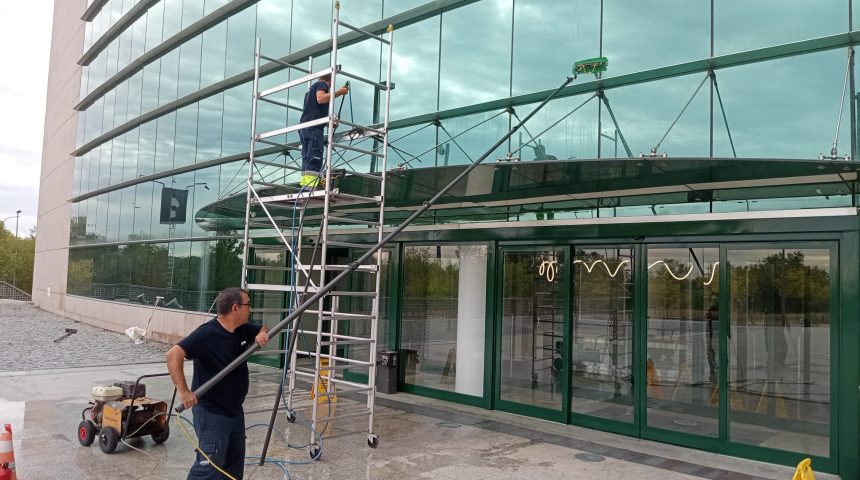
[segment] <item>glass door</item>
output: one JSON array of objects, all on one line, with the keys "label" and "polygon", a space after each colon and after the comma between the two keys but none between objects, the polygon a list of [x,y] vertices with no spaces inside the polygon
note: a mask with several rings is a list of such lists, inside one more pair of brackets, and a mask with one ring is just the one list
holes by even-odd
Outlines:
[{"label": "glass door", "polygon": [[497,363],[496,405],[500,409],[561,421],[567,385],[564,333],[565,329],[565,267],[566,252],[564,248],[550,247],[543,249],[503,249],[501,255],[501,292],[497,338],[499,343]]},{"label": "glass door", "polygon": [[633,370],[634,362],[634,250],[628,247],[608,246],[577,247],[573,262],[572,335],[571,354],[572,378],[570,408],[571,413],[628,424],[634,424]]},{"label": "glass door", "polygon": [[834,249],[826,248],[755,248],[727,250],[729,295],[728,378],[728,439],[730,443],[799,453],[803,456],[830,457],[832,452],[832,373],[831,354],[833,294],[833,270]]},{"label": "glass door", "polygon": [[719,248],[715,247],[649,247],[647,255],[647,316],[645,358],[645,428],[688,434],[716,439],[719,435],[719,394],[720,328],[719,307],[720,301]]}]

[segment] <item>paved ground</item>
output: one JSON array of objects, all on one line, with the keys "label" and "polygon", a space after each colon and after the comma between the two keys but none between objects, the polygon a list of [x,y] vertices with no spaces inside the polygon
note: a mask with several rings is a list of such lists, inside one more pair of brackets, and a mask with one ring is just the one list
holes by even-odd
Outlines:
[{"label": "paved ground", "polygon": [[[122,334],[108,331],[75,321],[38,309],[32,303],[0,299],[0,353],[0,371],[16,371],[91,366],[132,364],[163,361],[169,346],[156,342],[146,342],[136,346],[130,338]],[[66,336],[66,329],[75,329],[77,333]]]},{"label": "paved ground", "polygon": [[[278,466],[247,466],[245,478],[257,480],[286,478],[307,479],[339,478],[394,479],[408,478],[489,480],[594,478],[599,479],[791,479],[791,469],[528,418],[397,393],[377,396],[376,431],[381,437],[378,449],[369,449],[365,442],[366,420],[339,421],[324,438],[322,461],[307,464],[307,448],[288,448],[284,440],[273,440],[269,457],[303,464],[288,465],[290,478]],[[93,386],[164,371],[163,353],[167,346],[155,344],[136,346],[121,336],[62,320],[24,305],[0,306],[0,328],[4,336],[4,372],[0,372],[0,423],[13,423],[18,474],[20,479],[89,478],[149,480],[184,478],[194,455],[176,420],[171,421],[171,437],[162,445],[156,445],[148,438],[130,440],[108,456],[96,447],[81,447],[76,440],[76,428]],[[278,371],[254,366],[250,395],[272,393],[277,386]],[[276,424],[294,446],[307,442],[309,432],[301,423],[289,424],[281,416]],[[158,362],[103,366],[111,357],[87,355],[97,342],[111,343],[100,347],[122,359],[150,358]],[[168,378],[147,379],[147,392],[150,397],[169,400],[173,390]],[[248,455],[260,455],[265,428],[254,427],[248,431]],[[271,409],[273,395],[246,401],[246,410]],[[53,336],[68,325],[80,332],[54,345]],[[357,407],[355,401],[340,397],[335,407],[341,414]],[[248,414],[247,425],[267,423],[269,413]],[[309,402],[306,394],[299,396],[298,419],[306,418]],[[46,342],[30,343],[28,337],[51,330]],[[82,332],[93,341],[68,342]],[[45,368],[46,364],[76,365],[80,368]],[[34,328],[32,324],[50,320],[61,323]],[[34,370],[17,357],[26,358],[42,369]],[[837,477],[815,473],[819,480],[833,479]],[[16,363],[12,369],[5,364],[7,358]],[[186,374],[190,376],[191,365],[186,365]]]}]

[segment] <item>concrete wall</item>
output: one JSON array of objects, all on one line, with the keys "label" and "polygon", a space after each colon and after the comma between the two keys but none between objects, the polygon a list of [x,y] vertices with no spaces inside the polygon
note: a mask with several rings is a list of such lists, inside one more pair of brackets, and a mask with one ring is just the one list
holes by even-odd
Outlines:
[{"label": "concrete wall", "polygon": [[215,316],[201,313],[178,310],[136,306],[118,302],[99,300],[67,294],[64,298],[64,310],[57,313],[69,318],[112,331],[122,332],[130,327],[135,327],[145,328],[149,325],[147,338],[166,343],[175,343],[205,321]]},{"label": "concrete wall", "polygon": [[50,56],[39,196],[33,285],[32,296],[36,305],[62,314],[66,287],[71,206],[67,199],[71,198],[74,173],[74,157],[69,154],[75,149],[78,117],[73,107],[77,103],[80,92],[81,67],[76,64],[83,52],[85,24],[80,18],[87,6],[86,0],[55,0],[53,14],[53,29]]}]

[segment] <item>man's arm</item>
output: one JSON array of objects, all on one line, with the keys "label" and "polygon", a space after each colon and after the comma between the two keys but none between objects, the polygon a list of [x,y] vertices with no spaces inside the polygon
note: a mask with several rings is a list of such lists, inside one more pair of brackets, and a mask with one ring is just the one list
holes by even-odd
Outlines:
[{"label": "man's arm", "polygon": [[[320,104],[324,104],[328,103],[331,99],[331,95],[329,92],[325,92],[321,90],[317,90],[316,95],[317,102]],[[343,96],[349,92],[348,87],[345,86],[335,91],[335,97]]]},{"label": "man's arm", "polygon": [[174,345],[167,353],[167,365],[171,379],[175,386],[180,397],[182,403],[186,409],[190,408],[197,404],[198,400],[192,391],[188,388],[184,372],[184,362],[186,358],[186,353],[184,349],[178,345]]}]

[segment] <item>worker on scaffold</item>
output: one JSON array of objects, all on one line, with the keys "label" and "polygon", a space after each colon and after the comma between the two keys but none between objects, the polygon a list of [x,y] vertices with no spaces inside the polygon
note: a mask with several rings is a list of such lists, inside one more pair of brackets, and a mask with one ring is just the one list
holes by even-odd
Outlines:
[{"label": "worker on scaffold", "polygon": [[[304,187],[317,187],[320,183],[320,172],[322,171],[324,138],[323,134],[325,125],[319,125],[298,130],[301,142],[302,170],[300,185]],[[310,87],[304,98],[303,112],[300,118],[301,124],[328,116],[329,104],[333,96],[330,94],[331,74],[325,74]],[[348,86],[344,86],[334,92],[334,98],[348,94],[349,90]],[[337,126],[337,119],[334,124]]]}]

